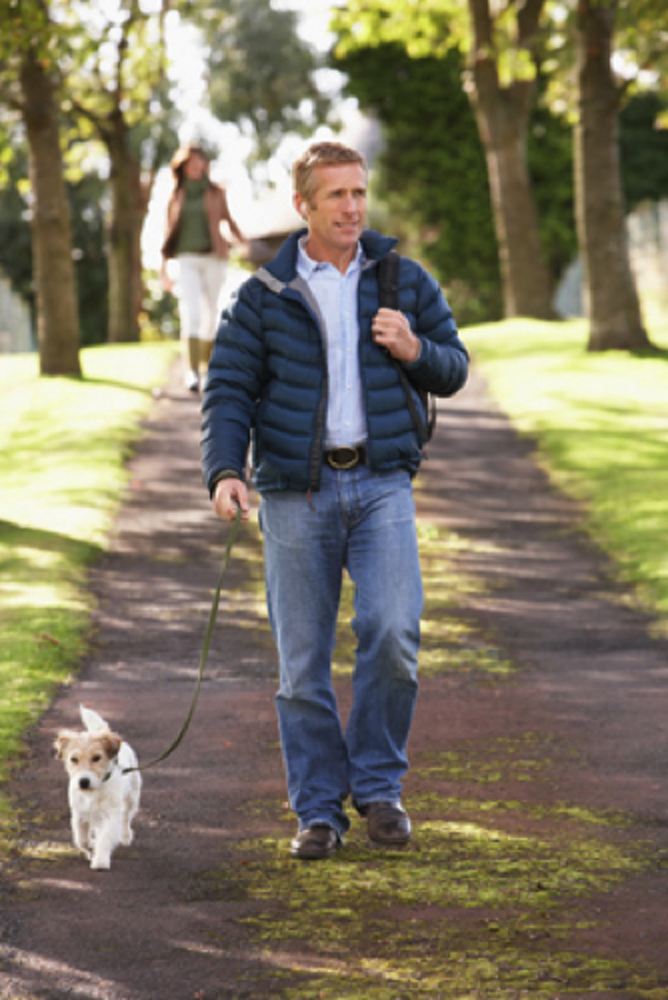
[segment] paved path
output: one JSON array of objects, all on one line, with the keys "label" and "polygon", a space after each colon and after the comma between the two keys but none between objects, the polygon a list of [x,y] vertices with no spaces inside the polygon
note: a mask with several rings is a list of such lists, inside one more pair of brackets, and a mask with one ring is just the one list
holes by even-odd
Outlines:
[{"label": "paved path", "polygon": [[[242,919],[257,911],[257,903],[215,891],[211,872],[240,865],[240,849],[253,838],[290,836],[295,824],[282,805],[285,792],[274,711],[275,657],[264,614],[261,558],[256,532],[245,530],[235,551],[194,726],[176,755],[147,774],[135,845],[119,851],[109,874],[94,873],[70,850],[64,774],[49,753],[57,729],[78,724],[78,703],[92,704],[135,746],[144,761],[161,751],[178,730],[191,695],[213,586],[217,578],[226,530],[213,519],[200,482],[197,405],[174,384],[157,400],[131,468],[132,477],[110,552],[92,574],[97,601],[95,642],[78,680],[59,694],[30,740],[31,758],[13,786],[24,809],[24,841],[9,884],[0,898],[0,996],[5,1000],[57,1000],[70,996],[103,1000],[223,1000],[282,996],[271,957],[254,943]],[[634,835],[650,840],[657,855],[668,847],[668,739],[667,728],[668,642],[649,638],[647,619],[626,607],[607,563],[580,532],[576,506],[553,492],[532,459],[529,446],[518,439],[475,375],[469,387],[442,412],[430,458],[417,482],[420,520],[455,531],[467,543],[456,551],[460,572],[481,584],[460,594],[460,614],[522,668],[510,683],[477,683],[435,675],[424,678],[410,756],[524,738],[528,730],[549,741],[558,766],[528,789],[509,777],[493,790],[497,799],[531,795],[534,804],[628,811],[634,818]],[[668,997],[668,878],[662,869],[640,876],[606,899],[605,931],[590,932],[591,947],[633,961],[649,961],[662,977],[660,998]],[[596,993],[589,987],[574,995],[620,1000],[635,996],[623,990]],[[409,776],[407,799],[424,784]],[[364,836],[358,820],[351,833],[352,846]],[[480,794],[473,782],[458,793]],[[482,998],[520,995],[481,992]]]}]

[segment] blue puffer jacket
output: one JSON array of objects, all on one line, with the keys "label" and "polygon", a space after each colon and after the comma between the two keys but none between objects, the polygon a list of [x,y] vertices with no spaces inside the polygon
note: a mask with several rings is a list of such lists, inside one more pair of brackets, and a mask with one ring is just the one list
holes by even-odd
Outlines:
[{"label": "blue puffer jacket", "polygon": [[[328,387],[326,352],[317,304],[296,270],[298,243],[305,230],[290,235],[273,261],[244,283],[222,317],[212,355],[203,401],[202,454],[204,480],[210,490],[221,475],[235,473],[242,479],[252,429],[253,433],[253,460],[255,484],[260,491],[293,489],[301,491],[318,490],[323,451]],[[372,341],[371,322],[379,307],[376,262],[393,248],[396,241],[366,229],[361,238],[367,259],[359,283],[360,366],[368,431],[367,451],[369,466],[379,472],[405,467],[413,476],[419,467],[422,450],[397,371],[383,350]],[[399,307],[423,343],[419,360],[404,367],[411,382],[438,396],[451,396],[465,384],[468,370],[468,354],[458,336],[454,319],[436,281],[416,262],[401,257]]]}]

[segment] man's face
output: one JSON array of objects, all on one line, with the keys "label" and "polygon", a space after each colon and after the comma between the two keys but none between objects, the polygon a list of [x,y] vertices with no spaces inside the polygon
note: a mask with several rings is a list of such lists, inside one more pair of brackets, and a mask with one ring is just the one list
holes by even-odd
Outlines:
[{"label": "man's face", "polygon": [[343,263],[347,264],[353,256],[366,219],[367,177],[363,167],[356,162],[316,167],[315,174],[317,189],[311,203],[304,210],[309,227],[308,252],[312,259],[331,262],[338,267]]}]

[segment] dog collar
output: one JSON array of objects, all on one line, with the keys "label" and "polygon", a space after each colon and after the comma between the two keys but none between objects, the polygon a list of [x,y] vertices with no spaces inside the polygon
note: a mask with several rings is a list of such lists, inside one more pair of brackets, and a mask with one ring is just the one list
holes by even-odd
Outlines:
[{"label": "dog collar", "polygon": [[115,758],[111,763],[111,765],[108,771],[102,779],[102,783],[107,782],[111,777],[113,773],[114,769],[118,762]]}]

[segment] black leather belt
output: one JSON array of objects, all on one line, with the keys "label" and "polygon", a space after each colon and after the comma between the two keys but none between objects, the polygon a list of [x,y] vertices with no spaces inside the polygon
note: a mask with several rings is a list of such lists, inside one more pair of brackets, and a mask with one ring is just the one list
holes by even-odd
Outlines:
[{"label": "black leather belt", "polygon": [[345,446],[329,450],[324,453],[325,460],[330,467],[336,470],[346,470],[354,468],[360,464],[366,464],[367,459],[366,448],[363,446],[354,447]]}]

